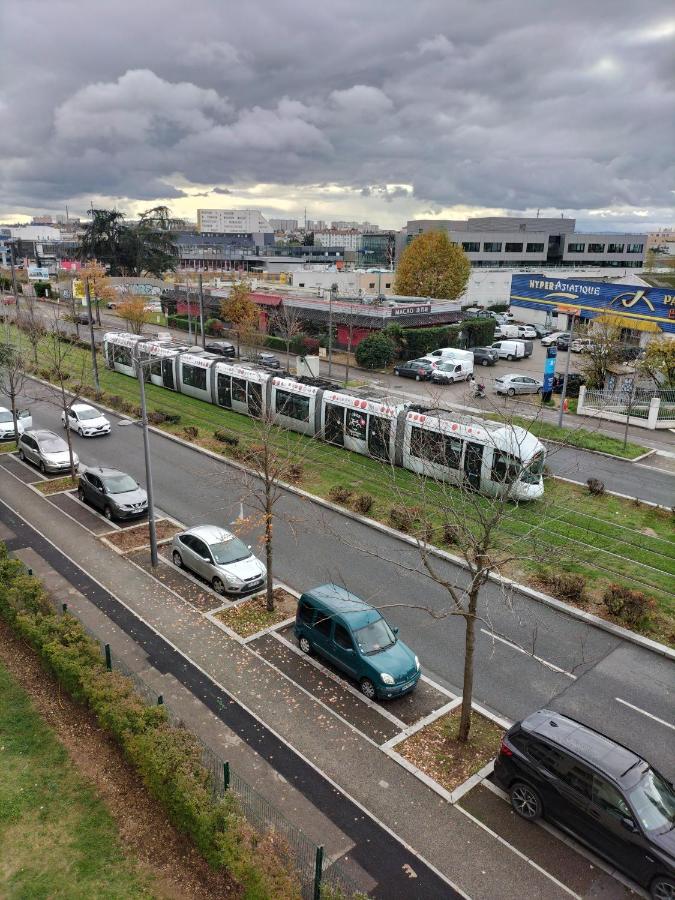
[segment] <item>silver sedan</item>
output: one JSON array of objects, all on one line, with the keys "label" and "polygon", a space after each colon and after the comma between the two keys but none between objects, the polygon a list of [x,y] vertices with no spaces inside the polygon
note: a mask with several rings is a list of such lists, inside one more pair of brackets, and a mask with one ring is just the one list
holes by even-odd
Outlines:
[{"label": "silver sedan", "polygon": [[537,394],[541,393],[543,382],[529,376],[518,374],[507,374],[497,378],[494,382],[496,393],[512,396],[519,394]]}]

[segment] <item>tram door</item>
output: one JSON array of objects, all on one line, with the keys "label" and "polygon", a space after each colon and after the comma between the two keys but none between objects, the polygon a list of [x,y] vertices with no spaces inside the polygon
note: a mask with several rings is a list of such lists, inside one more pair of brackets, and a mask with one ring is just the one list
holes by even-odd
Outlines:
[{"label": "tram door", "polygon": [[174,358],[162,358],[161,363],[163,386],[175,391],[174,374]]},{"label": "tram door", "polygon": [[465,447],[464,466],[465,479],[469,486],[476,491],[480,490],[481,473],[483,450],[484,448],[482,444],[467,442]]},{"label": "tram door", "polygon": [[325,411],[325,441],[344,447],[344,424],[345,410],[343,407],[333,404],[326,404]]}]

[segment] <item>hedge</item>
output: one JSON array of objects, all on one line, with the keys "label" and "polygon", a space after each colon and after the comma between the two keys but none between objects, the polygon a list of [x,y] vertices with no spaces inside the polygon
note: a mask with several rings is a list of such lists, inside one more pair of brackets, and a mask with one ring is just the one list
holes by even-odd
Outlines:
[{"label": "hedge", "polygon": [[403,359],[416,359],[440,347],[460,347],[458,336],[462,329],[462,325],[449,325],[415,329],[401,329],[400,336],[400,353]]},{"label": "hedge", "polygon": [[211,775],[201,762],[202,749],[196,737],[186,729],[171,725],[162,706],[147,706],[135,691],[132,681],[116,672],[108,672],[102,660],[99,644],[87,635],[80,623],[70,614],[57,616],[39,580],[28,574],[20,561],[9,559],[5,545],[0,543],[0,615],[17,635],[32,646],[46,668],[75,700],[89,706],[102,728],[111,735],[140,774],[149,793],[160,802],[174,826],[189,836],[209,864],[216,869],[225,869],[240,883],[246,898],[300,898],[300,884],[288,858],[288,850],[274,833],[261,836],[246,822],[232,793],[213,800]]},{"label": "hedge", "polygon": [[466,346],[470,347],[483,346],[489,346],[494,340],[494,335],[496,323],[493,317],[467,319],[462,322],[462,329],[465,333],[466,337]]}]

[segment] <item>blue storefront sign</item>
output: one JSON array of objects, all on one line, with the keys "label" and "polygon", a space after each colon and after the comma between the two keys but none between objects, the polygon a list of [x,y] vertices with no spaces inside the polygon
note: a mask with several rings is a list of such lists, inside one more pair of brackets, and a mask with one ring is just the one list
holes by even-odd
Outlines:
[{"label": "blue storefront sign", "polygon": [[580,309],[580,319],[591,319],[604,314],[614,315],[621,318],[621,324],[625,327],[675,334],[675,291],[625,284],[608,284],[582,280],[558,279],[541,275],[512,275],[510,306],[554,312],[559,305],[572,305]]},{"label": "blue storefront sign", "polygon": [[546,348],[547,352],[544,369],[544,374],[542,390],[542,394],[548,395],[552,392],[553,386],[553,380],[555,372],[557,353],[557,349],[554,345]]}]

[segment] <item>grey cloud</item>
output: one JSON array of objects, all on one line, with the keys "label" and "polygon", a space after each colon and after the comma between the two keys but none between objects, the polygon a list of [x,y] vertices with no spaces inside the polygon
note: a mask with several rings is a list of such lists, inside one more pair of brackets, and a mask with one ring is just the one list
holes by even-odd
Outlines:
[{"label": "grey cloud", "polygon": [[226,188],[215,187],[210,191],[210,193],[226,195],[233,193],[228,189]]},{"label": "grey cloud", "polygon": [[298,195],[304,185],[333,184],[354,190],[372,206],[371,219],[388,204],[417,202],[419,212],[454,205],[520,210],[538,207],[572,211],[644,209],[650,222],[673,216],[675,124],[667,112],[672,107],[675,54],[672,37],[660,37],[657,26],[672,15],[669,0],[656,0],[644,9],[622,0],[573,1],[543,11],[538,0],[512,0],[507,4],[471,4],[457,0],[427,0],[406,7],[379,0],[343,0],[339,11],[302,0],[261,0],[259,4],[224,8],[215,0],[192,5],[166,0],[158,26],[152,9],[134,0],[118,0],[114,7],[77,0],[55,0],[40,7],[40,28],[35,28],[24,1],[5,0],[0,50],[5,65],[0,91],[0,191],[5,211],[76,202],[89,196],[145,200],[186,196],[172,184],[229,184],[243,191],[260,182],[287,185]]}]

